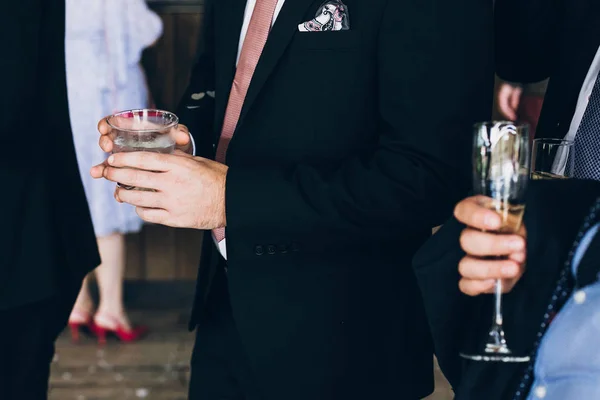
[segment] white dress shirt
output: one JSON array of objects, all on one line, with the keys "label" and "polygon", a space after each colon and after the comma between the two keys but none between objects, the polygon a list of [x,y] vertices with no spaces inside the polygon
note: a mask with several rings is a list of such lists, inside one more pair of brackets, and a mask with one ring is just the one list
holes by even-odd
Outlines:
[{"label": "white dress shirt", "polygon": [[[573,141],[581,124],[584,115],[586,110],[596,81],[600,72],[600,48],[599,48],[593,61],[580,91],[575,111],[568,132],[563,139]],[[553,172],[559,175],[562,175],[567,164],[566,161],[568,154],[564,152],[558,153],[553,166]]]},{"label": "white dress shirt", "polygon": [[[238,49],[236,64],[239,60],[242,49],[251,19],[257,0],[248,0],[246,5],[243,23],[241,31]],[[227,259],[226,243],[226,239],[224,239],[220,242],[217,241],[213,234],[213,240],[218,248],[222,256]],[[284,4],[285,0],[278,0],[275,10],[273,19],[272,24],[274,24]]]},{"label": "white dress shirt", "polygon": [[580,92],[575,112],[568,132],[564,140],[574,140],[584,115],[597,78],[600,72],[600,47],[593,61],[590,69],[586,77]]}]

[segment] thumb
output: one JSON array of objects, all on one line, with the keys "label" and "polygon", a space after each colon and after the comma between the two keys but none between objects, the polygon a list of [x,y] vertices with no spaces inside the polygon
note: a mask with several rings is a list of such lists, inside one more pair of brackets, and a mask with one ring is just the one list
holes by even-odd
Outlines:
[{"label": "thumb", "polygon": [[108,165],[106,159],[103,163],[93,166],[90,171],[90,175],[95,179],[98,179],[103,177],[104,171]]},{"label": "thumb", "polygon": [[184,125],[179,125],[176,132],[175,133],[175,140],[177,145],[180,146],[185,146],[189,144],[190,142],[190,134],[188,128]]}]

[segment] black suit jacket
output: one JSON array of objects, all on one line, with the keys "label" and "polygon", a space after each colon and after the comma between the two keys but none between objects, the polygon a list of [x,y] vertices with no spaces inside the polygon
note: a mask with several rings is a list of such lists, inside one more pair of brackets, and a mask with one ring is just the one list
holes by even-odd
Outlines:
[{"label": "black suit jacket", "polygon": [[496,32],[496,52],[497,74],[503,79],[515,82],[532,83],[550,78],[537,130],[536,137],[564,138],[569,129],[581,88],[595,56],[600,46],[600,2],[593,0],[496,0],[495,28]]},{"label": "black suit jacket", "polygon": [[[226,188],[228,278],[234,315],[253,367],[259,378],[269,381],[267,386],[298,387],[310,396],[330,390],[340,396],[352,377],[382,381],[374,390],[397,388],[408,398],[422,397],[432,390],[431,345],[419,293],[409,262],[434,227],[450,214],[453,204],[467,192],[470,184],[470,149],[473,122],[490,118],[493,75],[491,36],[492,3],[475,0],[462,0],[459,4],[440,0],[423,1],[344,0],[351,16],[349,31],[308,33],[298,32],[298,24],[314,18],[323,0],[287,0],[273,27],[249,89],[238,126],[226,156],[229,167]],[[207,4],[205,41],[178,114],[197,139],[201,155],[212,158],[222,125],[234,74],[245,0],[220,0]],[[209,286],[217,255],[209,235],[206,235],[193,326]],[[214,92],[216,96],[193,100],[192,94]]]},{"label": "black suit jacket", "polygon": [[75,156],[69,119],[66,86],[64,52],[65,7],[64,0],[25,0],[11,4],[10,11],[11,15],[0,24],[0,37],[5,38],[0,65],[0,76],[3,82],[0,97],[0,107],[4,114],[0,128],[3,150],[0,159],[0,179],[3,189],[0,196],[0,209],[3,213],[0,229],[0,308],[7,308],[42,299],[54,293],[63,284],[72,282],[76,288],[80,283],[80,278],[99,264],[94,234]]},{"label": "black suit jacket", "polygon": [[[458,263],[464,254],[459,245],[459,236],[464,226],[453,218],[427,242],[414,258],[414,267],[423,294],[435,345],[435,350],[442,370],[455,390],[457,400],[501,400],[512,399],[523,377],[527,364],[484,363],[465,361],[458,356],[461,351],[474,352],[483,349],[491,321],[493,305],[491,296],[468,297],[459,291]],[[546,314],[559,278],[585,217],[600,194],[600,183],[593,181],[570,180],[566,181],[540,181],[532,182],[529,190],[524,221],[527,231],[527,271],[512,292],[505,296],[504,313],[505,331],[510,347],[518,354],[534,354],[541,324],[548,318]],[[580,270],[582,275],[590,269],[585,267]]]}]

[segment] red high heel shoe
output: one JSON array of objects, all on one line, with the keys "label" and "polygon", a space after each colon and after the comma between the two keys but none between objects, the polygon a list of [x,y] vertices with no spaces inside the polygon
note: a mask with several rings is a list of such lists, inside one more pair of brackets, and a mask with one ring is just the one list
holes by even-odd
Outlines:
[{"label": "red high heel shoe", "polygon": [[98,339],[98,343],[102,345],[106,344],[108,336],[114,336],[122,342],[127,343],[138,341],[140,339],[148,333],[148,328],[145,326],[136,326],[129,330],[125,327],[114,317],[105,315],[96,315],[94,319],[93,330]]},{"label": "red high heel shoe", "polygon": [[91,334],[94,330],[94,324],[91,317],[91,313],[81,310],[73,309],[69,318],[68,325],[70,330],[72,342],[77,343],[81,340],[80,334],[83,330],[84,333]]}]

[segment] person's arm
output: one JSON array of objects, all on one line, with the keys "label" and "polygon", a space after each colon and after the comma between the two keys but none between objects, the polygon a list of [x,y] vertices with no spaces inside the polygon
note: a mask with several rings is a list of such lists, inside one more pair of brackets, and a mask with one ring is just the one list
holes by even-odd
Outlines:
[{"label": "person's arm", "polygon": [[251,237],[260,242],[262,234],[293,242],[319,235],[322,240],[348,242],[368,232],[370,240],[388,239],[402,229],[409,233],[439,225],[450,213],[453,204],[466,193],[470,184],[470,154],[473,122],[489,118],[491,111],[493,72],[491,33],[492,3],[476,0],[462,1],[460,12],[455,3],[441,0],[422,2],[389,1],[383,11],[377,53],[379,66],[378,97],[380,116],[379,141],[370,148],[340,164],[336,171],[327,173],[310,163],[297,164],[288,169],[229,167],[226,188],[227,236],[233,241],[238,237]]},{"label": "person's arm", "polygon": [[563,0],[495,0],[495,46],[497,75],[504,80],[523,84],[543,81],[549,77],[554,61],[557,56],[557,41],[561,28],[563,12]]},{"label": "person's arm", "polygon": [[[28,128],[28,123],[39,111],[39,93],[37,93],[38,79],[40,29],[44,18],[42,0],[23,0],[10,5],[10,17],[4,18],[0,26],[0,37],[4,38],[2,54],[0,58],[0,76],[2,76],[2,90],[0,96],[0,107],[2,111],[3,119],[0,129],[0,137],[2,138],[3,154],[0,158],[0,171],[13,171],[21,166],[26,168],[31,159],[31,152],[48,150],[38,142],[43,136],[43,132]],[[23,142],[23,137],[27,137],[27,141]],[[27,144],[32,142],[36,145]]]},{"label": "person's arm", "polygon": [[[527,229],[526,250],[527,262],[522,264],[524,254],[522,249],[511,250],[510,241],[523,242],[520,236],[487,234],[481,230],[493,230],[494,226],[484,223],[486,215],[494,217],[495,213],[483,207],[478,207],[472,199],[463,200],[456,208],[456,217],[451,218],[415,255],[413,265],[423,298],[435,346],[436,355],[441,368],[453,387],[457,388],[469,377],[459,353],[483,338],[489,328],[492,307],[489,296],[480,296],[492,292],[495,279],[504,277],[504,288],[513,292],[505,298],[505,320],[507,335],[511,333],[510,346],[514,349],[530,349],[557,281],[560,268],[562,267],[583,220],[595,198],[600,195],[600,182],[569,180],[561,181],[532,181],[528,191],[524,224]],[[484,257],[501,255],[506,255],[513,260],[491,260]],[[503,273],[502,266],[517,267],[512,273]],[[476,229],[470,229],[464,224],[469,224]]]},{"label": "person's arm", "polygon": [[214,7],[212,0],[207,0],[205,6],[205,15],[203,25],[203,32],[200,36],[197,53],[197,60],[192,70],[189,84],[181,99],[176,111],[181,123],[187,126],[192,137],[192,142],[195,149],[194,155],[212,159],[214,150],[212,146],[214,140],[215,86]]}]

